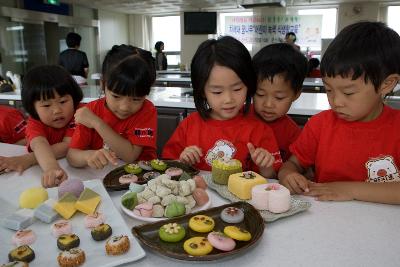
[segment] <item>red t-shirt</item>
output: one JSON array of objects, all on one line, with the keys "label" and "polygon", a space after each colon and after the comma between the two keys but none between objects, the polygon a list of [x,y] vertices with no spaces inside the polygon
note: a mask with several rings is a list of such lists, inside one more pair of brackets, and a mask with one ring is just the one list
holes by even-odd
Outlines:
[{"label": "red t-shirt", "polygon": [[46,138],[50,145],[56,144],[62,142],[65,137],[71,137],[75,129],[75,124],[73,116],[71,120],[64,128],[56,128],[50,127],[46,125],[39,120],[34,119],[29,116],[26,129],[27,149],[31,152],[30,144],[33,138],[40,136],[42,136]]},{"label": "red t-shirt", "polygon": [[[135,145],[142,146],[143,150],[138,159],[143,160],[148,160],[157,158],[156,151],[157,113],[156,109],[152,102],[146,99],[143,104],[142,108],[137,112],[126,119],[122,120],[117,117],[106,107],[105,98],[101,98],[87,104],[86,107],[99,117],[115,131]],[[102,137],[98,134],[96,130],[88,128],[82,125],[78,124],[70,143],[70,148],[74,148],[84,150],[92,149],[97,150],[103,148],[105,144],[104,143]]]},{"label": "red t-shirt", "polygon": [[200,163],[194,167],[203,170],[211,170],[211,163],[215,158],[225,156],[225,157],[238,159],[242,162],[244,170],[251,170],[258,171],[252,162],[247,146],[250,141],[256,148],[261,147],[273,154],[275,158],[274,169],[278,170],[282,163],[277,144],[273,132],[268,126],[252,116],[245,116],[241,114],[232,119],[223,121],[210,119],[204,120],[200,117],[199,113],[195,112],[182,121],[169,140],[164,147],[162,157],[169,159],[178,159],[185,147],[195,145],[202,149],[203,155]]},{"label": "red t-shirt", "polygon": [[368,181],[372,182],[391,181],[400,181],[399,169],[400,165],[400,136],[399,132],[400,118],[400,110],[395,110],[389,107],[385,106],[383,111],[377,119],[369,122],[348,122],[337,117],[335,113],[331,110],[324,111],[312,117],[306,124],[297,140],[290,146],[290,150],[297,158],[302,166],[306,168],[315,165],[315,177],[317,182],[350,181]]},{"label": "red t-shirt", "polygon": [[20,140],[25,138],[26,122],[22,113],[18,110],[14,108],[6,106],[0,105],[0,142],[8,143],[13,144]]}]

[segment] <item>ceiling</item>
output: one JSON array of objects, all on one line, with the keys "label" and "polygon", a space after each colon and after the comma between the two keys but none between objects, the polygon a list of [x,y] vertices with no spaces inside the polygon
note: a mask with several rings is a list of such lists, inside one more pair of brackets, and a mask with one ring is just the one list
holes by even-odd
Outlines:
[{"label": "ceiling", "polygon": [[[81,5],[93,8],[108,10],[120,13],[133,14],[169,14],[184,11],[207,11],[230,10],[235,10],[240,11],[245,10],[238,5],[244,1],[248,2],[269,1],[277,1],[275,0],[62,0],[62,2]],[[310,6],[333,5],[340,3],[373,2],[380,2],[384,3],[390,1],[377,0],[373,1],[357,0],[286,0],[286,7],[297,6]]]}]

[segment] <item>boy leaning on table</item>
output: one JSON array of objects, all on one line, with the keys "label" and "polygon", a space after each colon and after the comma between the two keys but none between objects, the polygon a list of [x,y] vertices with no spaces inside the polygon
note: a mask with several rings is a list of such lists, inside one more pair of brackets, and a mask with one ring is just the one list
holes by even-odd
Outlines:
[{"label": "boy leaning on table", "polygon": [[[343,29],[332,42],[324,54],[321,64],[321,73],[331,110],[324,111],[314,116],[308,121],[297,140],[290,146],[291,158],[282,166],[278,176],[281,184],[289,188],[292,193],[315,197],[318,200],[357,200],[382,203],[400,204],[400,136],[398,132],[400,123],[400,110],[395,110],[383,104],[385,96],[391,92],[400,79],[400,36],[381,22],[358,22]],[[315,182],[309,181],[303,174],[305,169],[311,166],[315,166]]]}]

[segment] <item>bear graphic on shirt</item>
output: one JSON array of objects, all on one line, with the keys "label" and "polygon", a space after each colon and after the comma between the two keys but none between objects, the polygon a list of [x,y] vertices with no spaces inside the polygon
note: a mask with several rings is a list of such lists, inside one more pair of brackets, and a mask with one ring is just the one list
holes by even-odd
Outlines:
[{"label": "bear graphic on shirt", "polygon": [[220,158],[228,159],[232,159],[236,151],[236,149],[232,143],[228,141],[224,140],[218,140],[211,149],[209,149],[205,158],[205,161],[211,166],[213,160]]},{"label": "bear graphic on shirt", "polygon": [[368,177],[367,181],[370,182],[385,182],[400,181],[400,175],[397,167],[395,164],[393,157],[389,156],[385,156],[379,158],[371,159],[366,163],[366,167],[368,171]]}]

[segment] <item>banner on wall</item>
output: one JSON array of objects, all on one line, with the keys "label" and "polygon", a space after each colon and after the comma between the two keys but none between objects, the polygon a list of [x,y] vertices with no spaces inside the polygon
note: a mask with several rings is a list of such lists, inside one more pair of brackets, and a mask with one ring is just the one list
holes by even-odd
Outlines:
[{"label": "banner on wall", "polygon": [[261,16],[227,16],[225,20],[225,34],[232,36],[246,44],[256,44],[265,45],[273,43],[283,42],[286,33],[293,32],[296,34],[297,38],[296,44],[302,47],[310,47],[321,46],[322,15],[263,15]]}]

